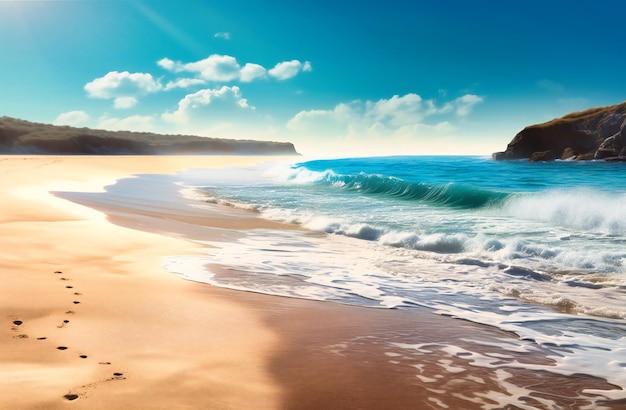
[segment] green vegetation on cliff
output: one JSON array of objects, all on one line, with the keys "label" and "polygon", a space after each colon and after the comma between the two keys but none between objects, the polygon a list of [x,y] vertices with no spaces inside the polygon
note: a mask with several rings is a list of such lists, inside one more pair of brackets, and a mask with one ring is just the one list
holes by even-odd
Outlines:
[{"label": "green vegetation on cliff", "polygon": [[35,123],[8,117],[0,117],[0,154],[98,155],[298,155],[292,143],[221,139],[186,135],[165,135],[152,133],[121,131],[110,131]]}]

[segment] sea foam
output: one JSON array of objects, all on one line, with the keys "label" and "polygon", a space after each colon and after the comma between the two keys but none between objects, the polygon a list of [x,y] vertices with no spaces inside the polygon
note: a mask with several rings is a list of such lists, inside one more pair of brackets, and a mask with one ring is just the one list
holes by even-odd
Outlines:
[{"label": "sea foam", "polygon": [[504,205],[503,209],[515,218],[539,221],[549,224],[573,229],[577,231],[588,231],[610,235],[624,235],[626,231],[626,194],[620,193],[614,194],[587,188],[565,190],[561,189],[537,193],[512,196]]},{"label": "sea foam", "polygon": [[[626,237],[626,185],[618,181],[608,190],[605,182],[604,171],[596,165],[563,164],[531,167],[528,163],[494,163],[480,159],[397,158],[332,161],[232,170],[218,174],[199,174],[191,179],[197,199],[259,212],[262,217],[300,225],[316,233],[252,231],[228,246],[208,249],[212,263],[232,268],[232,275],[208,271],[194,275],[194,280],[250,291],[382,308],[426,307],[439,313],[490,325],[521,335],[522,349],[538,345],[556,346],[555,360],[560,373],[588,372],[606,378],[619,385],[626,385],[623,373],[626,353],[619,347],[626,337],[624,298],[626,294]],[[474,356],[477,362],[487,365],[491,359]],[[602,363],[596,362],[601,354],[607,360]]]}]

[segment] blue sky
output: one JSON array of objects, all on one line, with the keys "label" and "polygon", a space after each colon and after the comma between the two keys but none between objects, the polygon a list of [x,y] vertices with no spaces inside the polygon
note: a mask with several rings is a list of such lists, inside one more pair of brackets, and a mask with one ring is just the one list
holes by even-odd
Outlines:
[{"label": "blue sky", "polygon": [[231,138],[291,141],[304,155],[441,154],[486,154],[503,149],[513,136],[525,126],[587,108],[620,103],[626,99],[626,55],[623,50],[626,3],[622,0],[534,1],[404,1],[364,2],[343,0],[290,1],[274,0],[262,1],[126,0],[0,1],[0,114],[32,121],[117,130],[122,129]]}]

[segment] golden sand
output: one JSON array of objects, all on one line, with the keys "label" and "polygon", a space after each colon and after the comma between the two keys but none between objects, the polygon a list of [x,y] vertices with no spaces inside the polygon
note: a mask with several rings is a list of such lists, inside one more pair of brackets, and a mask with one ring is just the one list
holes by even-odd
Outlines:
[{"label": "golden sand", "polygon": [[259,158],[245,157],[0,157],[0,317],[2,324],[0,335],[0,408],[65,408],[69,401],[77,408],[245,408],[252,402],[260,408],[276,408],[280,390],[268,375],[265,366],[266,356],[277,338],[261,322],[253,310],[223,299],[217,300],[197,292],[198,284],[185,281],[161,269],[164,256],[190,253],[194,245],[184,241],[116,226],[107,222],[105,215],[49,195],[48,190],[98,190],[115,179],[135,173],[166,173],[189,167],[206,167],[256,163]]}]

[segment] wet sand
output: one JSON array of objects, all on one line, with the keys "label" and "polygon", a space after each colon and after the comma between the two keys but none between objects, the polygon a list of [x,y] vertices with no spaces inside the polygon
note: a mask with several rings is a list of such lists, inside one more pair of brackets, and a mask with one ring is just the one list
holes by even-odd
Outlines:
[{"label": "wet sand", "polygon": [[[0,316],[4,322],[0,338],[0,408],[180,408],[285,409],[504,408],[593,408],[592,401],[607,408],[625,408],[625,402],[601,403],[590,390],[605,390],[617,387],[593,377],[533,371],[533,364],[550,362],[549,353],[541,350],[515,352],[505,347],[517,338],[501,331],[417,309],[409,311],[362,308],[233,291],[187,281],[162,269],[163,256],[193,254],[198,244],[149,232],[167,231],[167,224],[197,224],[216,229],[238,228],[240,233],[256,227],[284,228],[243,212],[215,213],[199,221],[196,214],[175,209],[139,213],[121,204],[89,204],[107,211],[112,225],[104,214],[51,195],[47,191],[92,191],[132,173],[169,173],[182,168],[255,163],[259,158],[165,157],[0,157],[1,188],[0,273],[2,277]],[[238,275],[226,266],[212,268],[224,274]]]}]

